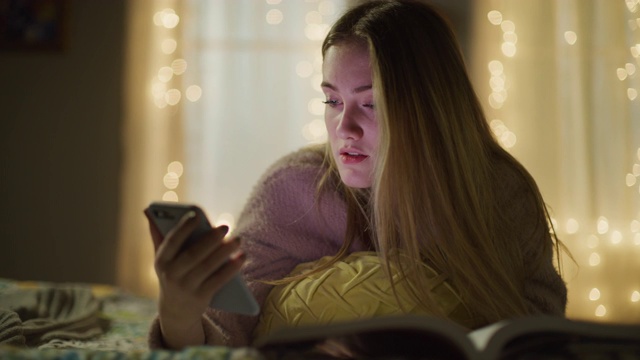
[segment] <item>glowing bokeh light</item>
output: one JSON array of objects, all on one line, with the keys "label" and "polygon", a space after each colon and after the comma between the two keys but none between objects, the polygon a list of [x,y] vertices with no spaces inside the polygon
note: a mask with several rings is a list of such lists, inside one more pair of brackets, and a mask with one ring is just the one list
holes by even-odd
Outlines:
[{"label": "glowing bokeh light", "polygon": [[177,47],[177,42],[173,39],[166,39],[162,41],[161,45],[161,49],[163,53],[168,55],[174,53]]},{"label": "glowing bokeh light", "polygon": [[179,181],[179,176],[174,172],[169,172],[164,176],[163,181],[164,186],[168,189],[176,189],[179,185],[180,179]]},{"label": "glowing bokeh light", "polygon": [[161,20],[163,26],[168,29],[172,29],[174,28],[179,24],[180,18],[172,9],[166,9],[163,13]]},{"label": "glowing bokeh light", "polygon": [[202,90],[200,86],[196,85],[190,85],[186,90],[185,95],[188,100],[192,102],[196,102],[197,101],[201,98],[202,94]]},{"label": "glowing bokeh light", "polygon": [[499,25],[502,23],[503,17],[501,12],[496,10],[493,10],[488,12],[487,17],[490,23],[494,25]]},{"label": "glowing bokeh light", "polygon": [[265,17],[266,18],[266,22],[271,25],[276,25],[280,24],[283,20],[284,16],[282,12],[278,9],[272,9],[267,12],[267,13]]},{"label": "glowing bokeh light", "polygon": [[170,173],[174,173],[178,178],[182,176],[184,169],[184,168],[181,162],[177,161],[172,161],[167,167],[167,172]]},{"label": "glowing bokeh light", "polygon": [[508,20],[504,21],[502,21],[500,25],[501,25],[501,30],[502,28],[503,32],[515,32],[515,25],[512,21]]},{"label": "glowing bokeh light", "polygon": [[158,79],[163,82],[165,83],[169,82],[172,78],[174,74],[174,73],[171,67],[166,66],[159,68],[158,75]]},{"label": "glowing bokeh light", "polygon": [[324,114],[325,106],[324,102],[323,104],[324,99],[318,98],[312,98],[308,103],[308,110],[310,114],[314,115],[319,116]]},{"label": "glowing bokeh light", "polygon": [[187,64],[186,60],[182,59],[176,59],[172,61],[171,65],[172,71],[173,69],[174,74],[179,75],[183,74],[187,69]]},{"label": "glowing bokeh light", "polygon": [[503,63],[497,60],[493,60],[489,62],[488,67],[488,68],[492,75],[500,75],[503,73],[504,69]]},{"label": "glowing bokeh light", "polygon": [[579,222],[575,219],[574,218],[570,218],[569,220],[568,218],[566,225],[566,229],[567,233],[572,234],[574,234],[578,232],[580,225],[579,227]]},{"label": "glowing bokeh light", "polygon": [[172,105],[172,106],[178,104],[181,98],[181,92],[177,89],[171,89],[166,92],[165,97],[167,104]]},{"label": "glowing bokeh light", "polygon": [[570,45],[574,45],[576,43],[577,39],[577,35],[575,32],[571,31],[566,31],[564,34],[565,41]]},{"label": "glowing bokeh light", "polygon": [[513,32],[505,32],[503,35],[503,40],[508,43],[511,43],[515,45],[517,43],[518,39],[517,35]]},{"label": "glowing bokeh light", "polygon": [[311,143],[316,143],[325,142],[327,138],[327,134],[326,127],[323,120],[319,119],[315,119],[304,126],[302,130],[302,134],[305,139],[306,140]]},{"label": "glowing bokeh light", "polygon": [[609,223],[607,218],[603,216],[600,216],[597,221],[597,230],[599,234],[604,234],[608,232],[609,228]]},{"label": "glowing bokeh light", "polygon": [[325,24],[307,24],[304,31],[305,35],[309,40],[316,41],[320,41],[324,39],[329,30],[329,25]]},{"label": "glowing bokeh light", "polygon": [[504,55],[508,57],[512,57],[516,55],[517,50],[516,46],[512,43],[506,42],[504,42],[501,47],[501,49]]},{"label": "glowing bokeh light", "polygon": [[627,78],[628,74],[626,70],[627,69],[622,68],[618,68],[616,71],[617,76],[620,81],[624,81]]},{"label": "glowing bokeh light", "polygon": [[171,190],[166,192],[165,192],[162,197],[163,202],[164,201],[177,202],[179,201],[179,198],[176,192]]}]

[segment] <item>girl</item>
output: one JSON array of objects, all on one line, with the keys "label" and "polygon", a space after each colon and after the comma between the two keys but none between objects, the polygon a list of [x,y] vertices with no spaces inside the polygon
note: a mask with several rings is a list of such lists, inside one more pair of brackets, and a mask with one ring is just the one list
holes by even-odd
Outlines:
[{"label": "girl", "polygon": [[[403,313],[444,317],[472,329],[506,318],[532,314],[564,315],[567,288],[551,262],[560,243],[551,236],[546,208],[535,182],[521,164],[500,147],[492,135],[468,76],[455,37],[444,19],[431,7],[416,1],[369,1],[348,11],[334,24],[323,44],[323,90],[326,95],[325,121],[329,137],[326,146],[305,148],[276,162],[259,181],[240,218],[232,241],[224,240],[227,228],[217,228],[185,251],[177,251],[198,220],[186,218],[163,240],[152,226],[151,230],[156,250],[156,268],[160,283],[159,315],[150,332],[150,346],[175,348],[204,344],[247,346],[256,337],[284,327],[344,321]],[[235,315],[206,308],[210,297],[240,268],[262,308],[260,317]]]}]

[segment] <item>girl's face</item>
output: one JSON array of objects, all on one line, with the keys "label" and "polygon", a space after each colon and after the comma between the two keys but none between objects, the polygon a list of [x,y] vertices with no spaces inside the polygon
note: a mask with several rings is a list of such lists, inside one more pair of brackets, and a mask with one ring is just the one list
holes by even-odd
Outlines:
[{"label": "girl's face", "polygon": [[378,126],[375,115],[369,52],[366,46],[352,43],[331,46],[324,55],[323,72],[323,81],[321,86],[326,96],[325,123],[331,150],[342,180],[347,186],[355,188],[366,188],[371,187],[376,153],[378,142]]}]

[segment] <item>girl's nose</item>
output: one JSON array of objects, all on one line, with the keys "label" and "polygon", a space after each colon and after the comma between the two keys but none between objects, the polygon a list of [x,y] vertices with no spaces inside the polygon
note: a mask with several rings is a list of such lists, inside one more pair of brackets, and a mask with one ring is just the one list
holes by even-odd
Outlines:
[{"label": "girl's nose", "polygon": [[358,121],[359,115],[357,110],[352,110],[345,107],[337,126],[336,130],[336,134],[342,139],[359,140],[363,135],[363,130]]}]

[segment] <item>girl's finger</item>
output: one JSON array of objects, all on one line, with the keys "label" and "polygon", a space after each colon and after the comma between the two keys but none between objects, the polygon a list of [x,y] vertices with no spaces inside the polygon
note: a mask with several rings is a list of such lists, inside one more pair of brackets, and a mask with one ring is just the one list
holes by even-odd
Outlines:
[{"label": "girl's finger", "polygon": [[188,211],[179,221],[175,227],[169,231],[159,246],[156,256],[156,262],[159,264],[168,264],[173,261],[179,253],[190,234],[192,234],[198,223],[198,217],[195,211]]},{"label": "girl's finger", "polygon": [[200,288],[208,295],[211,294],[215,294],[239,272],[246,259],[246,255],[242,251],[238,251],[221,267],[212,275],[205,279]]},{"label": "girl's finger", "polygon": [[[200,237],[195,242],[182,251],[177,256],[168,269],[174,278],[181,278],[192,272],[200,266],[209,262],[208,258],[217,251],[222,244],[228,229],[227,225],[212,229]],[[187,281],[193,280],[188,277]]]},{"label": "girl's finger", "polygon": [[204,259],[185,276],[185,279],[190,282],[196,287],[202,287],[202,284],[211,276],[217,273],[226,263],[230,261],[232,254],[238,251],[240,244],[239,239],[234,240],[222,243],[215,251],[211,253]]},{"label": "girl's finger", "polygon": [[[229,230],[228,226],[223,225],[212,229],[211,229],[202,235],[182,251],[181,256],[183,253],[186,257],[201,258],[202,255],[206,256],[214,251],[218,246],[222,245]],[[182,262],[187,260],[178,260]]]}]

